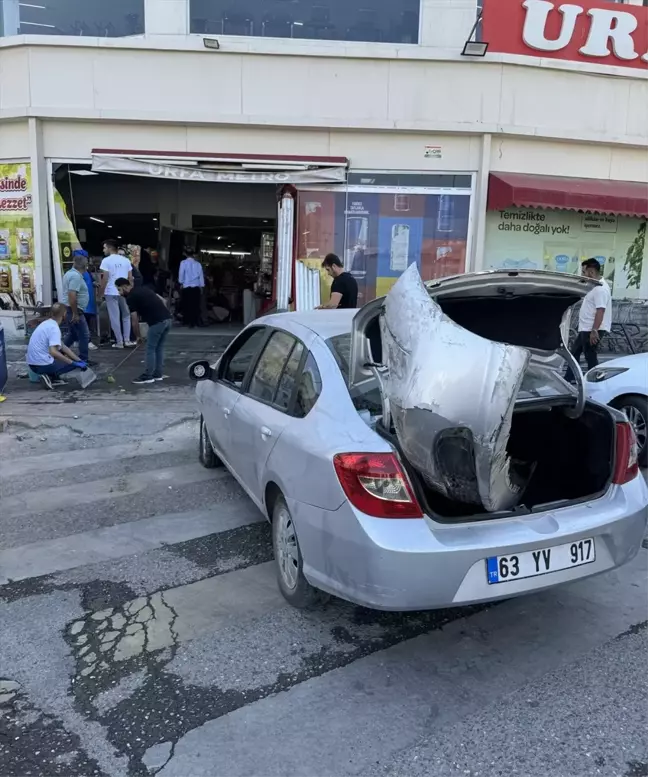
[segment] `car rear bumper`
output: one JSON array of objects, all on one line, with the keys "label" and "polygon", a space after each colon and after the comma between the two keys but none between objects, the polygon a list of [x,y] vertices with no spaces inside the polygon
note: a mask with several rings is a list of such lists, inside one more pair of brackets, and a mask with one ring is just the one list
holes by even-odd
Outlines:
[{"label": "car rear bumper", "polygon": [[[290,502],[304,561],[304,574],[313,586],[361,605],[382,610],[421,610],[466,605],[506,598],[544,589],[607,571],[630,561],[640,548],[648,520],[648,488],[641,475],[623,486],[613,486],[602,499],[524,517],[458,525],[440,525],[428,520],[391,520],[375,519],[358,512],[347,502],[338,511],[327,511],[297,502]],[[543,575],[494,585],[488,585],[485,558],[543,549],[592,537],[596,546],[596,559],[593,563]]]}]

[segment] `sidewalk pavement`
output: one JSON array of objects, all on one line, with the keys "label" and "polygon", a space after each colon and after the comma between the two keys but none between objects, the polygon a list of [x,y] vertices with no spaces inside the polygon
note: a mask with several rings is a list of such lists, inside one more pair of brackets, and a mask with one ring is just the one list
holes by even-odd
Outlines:
[{"label": "sidewalk pavement", "polygon": [[[8,400],[32,401],[43,398],[43,394],[55,394],[70,403],[82,398],[95,398],[107,394],[138,394],[144,390],[159,394],[168,393],[169,389],[190,386],[187,371],[191,363],[200,359],[216,360],[240,330],[233,328],[189,330],[178,328],[172,329],[167,342],[164,374],[168,377],[160,384],[140,386],[133,385],[132,381],[144,371],[146,350],[146,343],[141,344],[137,349],[114,349],[107,345],[90,352],[91,361],[97,363],[92,367],[98,378],[88,389],[82,390],[73,373],[64,377],[69,383],[53,392],[46,392],[42,385],[29,383],[25,358],[27,346],[26,341],[10,341],[6,344],[9,378],[4,394]],[[106,380],[111,374],[114,378],[114,383]],[[124,364],[118,366],[125,359]]]}]

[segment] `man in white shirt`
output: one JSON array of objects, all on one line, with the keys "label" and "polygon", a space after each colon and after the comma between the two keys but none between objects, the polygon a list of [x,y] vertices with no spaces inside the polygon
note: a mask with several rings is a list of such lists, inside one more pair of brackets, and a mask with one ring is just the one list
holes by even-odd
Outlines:
[{"label": "man in white shirt", "polygon": [[[610,331],[612,323],[612,299],[610,287],[602,277],[600,263],[594,257],[582,262],[582,274],[600,283],[583,298],[579,314],[578,335],[572,350],[572,354],[579,362],[581,355],[585,355],[588,370],[595,368],[598,364],[598,350],[602,337]],[[573,382],[574,378],[572,370],[568,368],[566,376],[567,381]]]},{"label": "man in white shirt", "polygon": [[133,285],[132,266],[128,258],[119,254],[117,241],[112,240],[106,240],[103,245],[104,258],[100,266],[101,275],[100,286],[100,294],[105,296],[106,304],[115,340],[114,348],[134,347],[135,343],[131,342],[131,320],[130,311],[125,300],[119,293],[115,284],[116,279],[125,278]]},{"label": "man in white shirt", "polygon": [[181,287],[181,307],[183,318],[183,323],[188,324],[191,329],[201,324],[201,289],[205,286],[203,269],[201,265],[195,258],[193,249],[186,248],[184,252],[185,257],[180,264],[179,273],[179,283]]},{"label": "man in white shirt", "polygon": [[39,376],[45,387],[51,390],[56,385],[65,383],[60,379],[61,375],[76,369],[86,369],[87,364],[62,343],[60,326],[67,312],[67,307],[63,304],[57,303],[52,306],[49,318],[39,324],[31,336],[28,346],[26,361],[31,370]]}]

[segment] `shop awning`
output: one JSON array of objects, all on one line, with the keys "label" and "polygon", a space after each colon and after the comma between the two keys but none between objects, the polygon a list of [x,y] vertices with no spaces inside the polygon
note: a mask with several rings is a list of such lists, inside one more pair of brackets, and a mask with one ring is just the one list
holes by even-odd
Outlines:
[{"label": "shop awning", "polygon": [[644,183],[535,175],[512,173],[491,173],[489,182],[488,210],[501,210],[511,207],[525,207],[585,211],[629,216],[648,217],[648,185]]},{"label": "shop awning", "polygon": [[176,180],[227,183],[307,184],[345,183],[347,178],[348,162],[347,158],[228,154],[102,149],[94,149],[92,157],[92,171]]}]

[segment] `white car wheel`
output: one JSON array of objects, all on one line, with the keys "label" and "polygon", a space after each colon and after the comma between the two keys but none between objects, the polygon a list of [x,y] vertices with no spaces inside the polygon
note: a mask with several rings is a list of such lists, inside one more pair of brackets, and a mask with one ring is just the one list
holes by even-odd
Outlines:
[{"label": "white car wheel", "polygon": [[201,415],[200,424],[199,457],[201,464],[206,468],[214,468],[221,466],[221,462],[214,451],[209,436],[204,420]]},{"label": "white car wheel", "polygon": [[279,495],[275,502],[272,514],[272,528],[273,544],[279,587],[285,599],[292,605],[301,609],[310,608],[318,602],[318,592],[308,582],[303,573],[303,561],[293,519],[283,497]]}]

